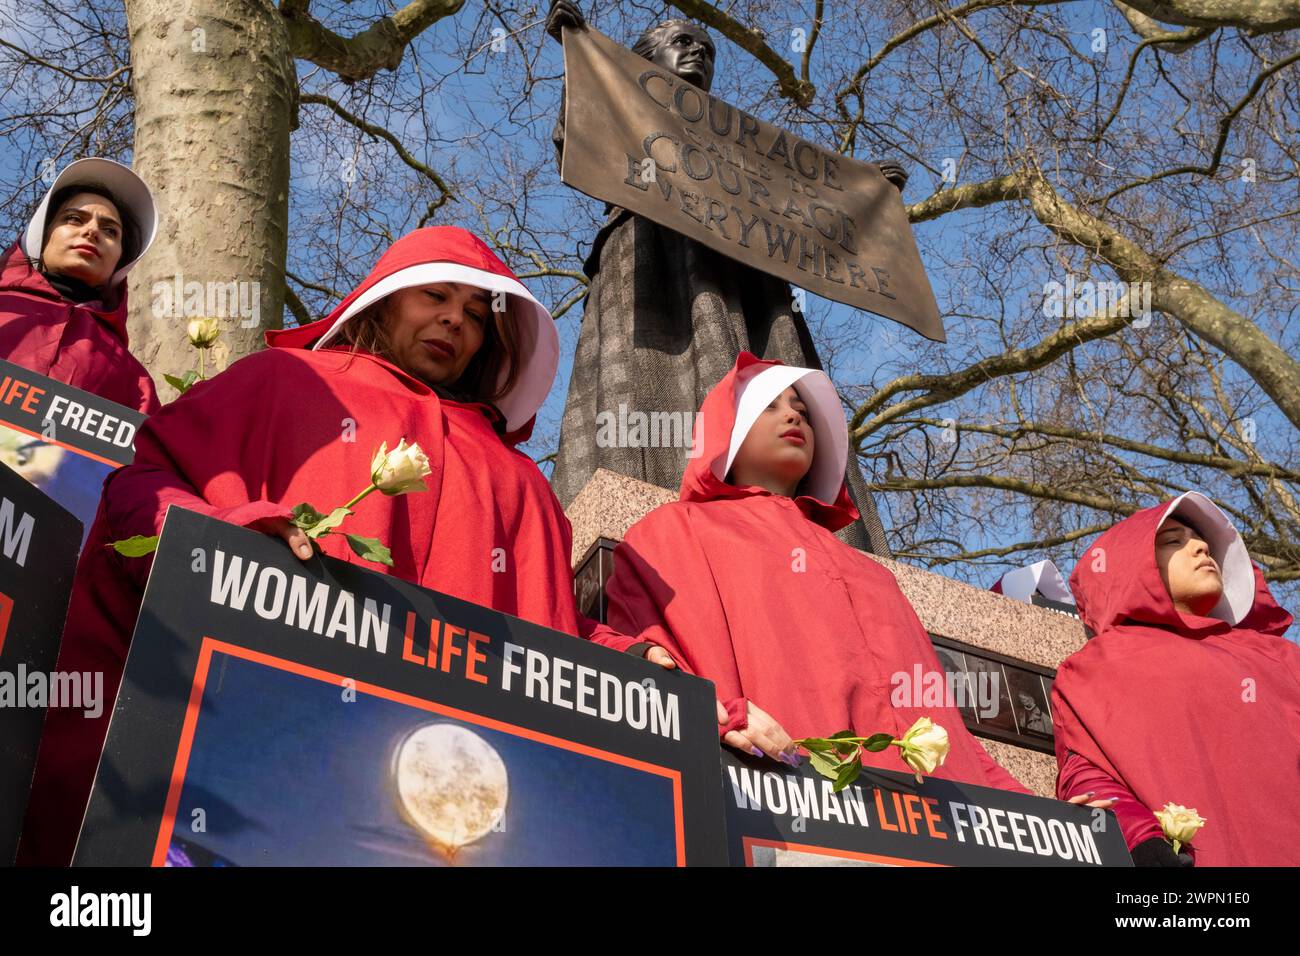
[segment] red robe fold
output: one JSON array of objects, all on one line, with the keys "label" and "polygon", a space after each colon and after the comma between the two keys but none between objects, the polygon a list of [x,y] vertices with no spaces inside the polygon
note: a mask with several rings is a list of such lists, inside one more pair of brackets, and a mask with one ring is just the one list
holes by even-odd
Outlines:
[{"label": "red robe fold", "polygon": [[[746,698],[767,712],[793,737],[826,736],[850,727],[863,735],[886,731],[899,738],[919,717],[928,716],[948,731],[952,750],[935,777],[1030,793],[992,759],[965,727],[959,712],[952,706],[892,706],[895,673],[943,672],[925,629],[889,571],[832,534],[858,517],[843,485],[833,505],[805,496],[791,499],[754,487],[735,487],[716,478],[710,463],[727,452],[735,419],[736,374],[754,365],[773,366],[743,352],[733,370],[712,390],[702,406],[702,453],[688,462],[678,501],[658,508],[633,526],[615,551],[615,572],[608,586],[609,627],[622,634],[598,633],[593,640],[622,650],[644,640],[664,648],[687,671],[712,680],[730,718],[722,731],[745,726]],[[907,773],[894,747],[880,754],[864,754],[864,764]]]},{"label": "red robe fold", "polygon": [[[570,569],[571,527],[543,474],[513,443],[526,437],[532,422],[503,440],[494,429],[495,409],[440,399],[427,385],[373,354],[305,348],[316,336],[296,330],[272,340],[273,347],[246,357],[152,416],[137,435],[135,463],[110,475],[78,569],[57,668],[62,671],[103,670],[106,708],[98,721],[66,709],[50,710],[40,751],[19,862],[62,865],[70,859],[90,789],[152,558],[122,558],[106,544],[134,535],[156,535],[171,504],[262,531],[263,519],[289,516],[294,505],[307,501],[324,511],[344,504],[368,485],[372,455],[382,441],[393,449],[401,437],[420,446],[431,460],[427,491],[389,497],[375,491],[358,504],[345,526],[348,531],[381,539],[392,551],[392,569],[358,558],[340,534],[316,542],[324,553],[571,634],[580,633]],[[333,318],[312,324],[323,332]]]},{"label": "red robe fold", "polygon": [[1300,781],[1300,648],[1282,637],[1292,618],[1276,604],[1256,568],[1255,604],[1235,628],[1218,619],[1180,614],[1160,578],[1155,558],[1155,533],[1167,504],[1138,512],[1106,531],[1085,554],[1070,579],[1082,619],[1098,635],[1061,665],[1052,690],[1058,765],[1057,795],[1064,798],[1089,790],[1122,798],[1116,812],[1130,848],[1163,832],[1152,814],[1170,802],[1193,808],[1208,822],[1192,842],[1197,865],[1300,865],[1300,814],[1295,810]]},{"label": "red robe fold", "polygon": [[116,308],[109,310],[88,307],[65,300],[30,263],[16,243],[5,254],[0,270],[0,358],[145,414],[152,414],[161,408],[151,375],[128,349],[126,292],[123,288]]}]

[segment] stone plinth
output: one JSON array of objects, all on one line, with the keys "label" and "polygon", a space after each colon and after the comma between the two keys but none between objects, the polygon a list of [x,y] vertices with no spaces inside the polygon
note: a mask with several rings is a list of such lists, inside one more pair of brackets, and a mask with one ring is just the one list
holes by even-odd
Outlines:
[{"label": "stone plinth", "polygon": [[677,500],[677,492],[624,476],[602,468],[596,470],[565,511],[572,525],[573,537],[571,564],[576,567],[593,543],[602,538],[620,542],[630,527],[646,514],[663,504]]},{"label": "stone plinth", "polygon": [[1070,654],[1082,647],[1085,641],[1083,627],[1078,619],[1055,611],[1022,603],[944,576],[894,560],[869,556],[894,573],[901,589],[930,633],[1054,670]]}]

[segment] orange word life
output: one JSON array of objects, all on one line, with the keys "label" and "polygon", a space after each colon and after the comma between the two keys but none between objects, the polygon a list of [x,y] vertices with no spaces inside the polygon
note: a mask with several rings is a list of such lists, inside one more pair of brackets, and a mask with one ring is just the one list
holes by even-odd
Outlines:
[{"label": "orange word life", "polygon": [[9,376],[5,376],[0,381],[0,402],[9,406],[19,401],[21,410],[28,414],[36,414],[38,401],[46,393],[46,389],[35,387],[25,381]]},{"label": "orange word life", "polygon": [[[477,669],[477,665],[486,661],[486,655],[478,650],[479,644],[491,642],[490,636],[475,632],[435,619],[429,622],[429,636],[427,656],[422,656],[420,650],[414,646],[416,615],[414,611],[408,611],[403,643],[402,658],[408,662],[423,665],[449,673],[463,666],[465,678],[484,684],[488,683],[488,677]],[[460,663],[455,662],[454,658],[462,658]]]},{"label": "orange word life", "polygon": [[880,788],[875,788],[875,802],[882,830],[907,833],[914,835],[921,833],[919,826],[923,820],[930,837],[946,840],[948,835],[934,826],[942,820],[932,807],[937,807],[938,800],[928,797],[923,798],[916,794],[901,794],[895,791],[889,791],[894,809],[894,823],[890,823]]}]

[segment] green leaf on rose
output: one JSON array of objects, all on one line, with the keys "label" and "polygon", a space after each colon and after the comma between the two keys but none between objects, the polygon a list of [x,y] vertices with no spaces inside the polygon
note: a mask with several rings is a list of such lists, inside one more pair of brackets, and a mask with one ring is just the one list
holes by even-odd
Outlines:
[{"label": "green leaf on rose", "polygon": [[346,533],[345,536],[354,552],[364,559],[384,564],[391,567],[393,563],[390,550],[377,539],[364,537],[356,534]]},{"label": "green leaf on rose", "polygon": [[127,557],[141,557],[152,553],[156,550],[159,538],[155,536],[143,536],[137,535],[126,539],[112,542],[112,546],[117,553]]},{"label": "green leaf on rose", "polygon": [[184,394],[200,379],[197,371],[192,369],[186,371],[183,376],[178,377],[168,374],[164,374],[165,380],[182,394]]},{"label": "green leaf on rose", "polygon": [[830,740],[823,738],[818,738],[812,737],[795,741],[795,743],[801,746],[811,753],[830,753],[833,749],[833,745]]},{"label": "green leaf on rose", "polygon": [[880,752],[885,750],[891,743],[894,738],[889,734],[883,733],[873,735],[867,739],[863,746],[868,752]]},{"label": "green leaf on rose", "polygon": [[838,780],[841,764],[837,759],[824,753],[814,751],[810,751],[810,763],[819,774],[832,780]]},{"label": "green leaf on rose", "polygon": [[[842,756],[851,756],[856,753],[860,744],[856,741],[845,743],[833,743],[835,751]],[[838,732],[829,739],[833,742],[843,740],[846,738],[857,738],[856,732],[850,729]]]},{"label": "green leaf on rose", "polygon": [[335,509],[328,515],[322,516],[315,522],[309,526],[303,528],[308,537],[314,540],[328,533],[339,526],[346,517],[352,513],[348,508],[340,507]]},{"label": "green leaf on rose", "polygon": [[292,510],[291,524],[302,529],[307,529],[322,520],[325,516],[310,504],[304,502],[295,506]]},{"label": "green leaf on rose", "polygon": [[862,769],[862,765],[859,759],[855,759],[842,764],[833,786],[833,792],[839,792],[856,780]]}]

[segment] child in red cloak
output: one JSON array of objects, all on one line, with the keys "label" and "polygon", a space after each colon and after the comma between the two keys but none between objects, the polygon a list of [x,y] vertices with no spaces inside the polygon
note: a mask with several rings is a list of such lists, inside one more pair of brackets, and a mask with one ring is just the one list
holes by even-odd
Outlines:
[{"label": "child in red cloak", "polygon": [[[1300,648],[1282,637],[1293,618],[1275,603],[1232,523],[1206,496],[1190,491],[1169,502],[1137,512],[1102,534],[1073,571],[1071,585],[1082,619],[1096,636],[1060,666],[1052,691],[1059,797],[1091,791],[1119,796],[1115,811],[1135,863],[1146,865],[1300,865],[1300,815],[1294,810],[1300,775]],[[1176,856],[1154,814],[1169,802],[1194,809],[1207,821],[1186,851]]]},{"label": "child in red cloak", "polygon": [[126,275],[152,243],[157,218],[149,187],[127,167],[105,159],[91,158],[73,162],[59,174],[24,232],[0,261],[0,358],[149,415],[160,407],[152,377],[128,349]]},{"label": "child in red cloak", "polygon": [[[483,242],[461,228],[431,227],[404,236],[387,251],[367,278],[325,319],[302,327],[266,333],[270,348],[244,358],[152,416],[137,435],[135,463],[110,475],[78,569],[58,663],[60,672],[103,671],[106,708],[96,721],[68,709],[52,709],[47,717],[19,861],[63,865],[71,858],[152,558],[123,558],[108,546],[111,541],[158,534],[172,504],[242,526],[282,536],[300,557],[310,557],[311,545],[288,521],[293,506],[304,501],[326,510],[349,501],[370,477],[372,455],[382,441],[393,449],[402,437],[424,449],[432,470],[423,493],[368,496],[348,519],[347,531],[379,539],[391,549],[395,576],[574,635],[580,633],[570,569],[571,528],[544,475],[515,445],[527,438],[558,367],[559,342],[552,317]],[[333,557],[384,571],[354,554],[342,536],[326,536],[316,546]]]},{"label": "child in red cloak", "polygon": [[[797,763],[790,737],[825,736],[846,729],[901,737],[918,718],[928,716],[948,731],[951,751],[934,776],[1029,794],[968,732],[956,707],[891,703],[895,674],[944,673],[926,631],[889,571],[832,534],[858,517],[843,482],[848,445],[847,428],[837,394],[825,373],[760,360],[746,351],[704,401],[678,501],[658,508],[633,526],[615,552],[615,570],[607,588],[609,629],[600,629],[591,639],[623,651],[647,646],[647,659],[711,679],[718,691],[720,735],[732,747]],[[894,771],[906,770],[891,747],[886,753],[863,753],[864,764]]]}]

